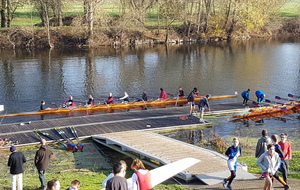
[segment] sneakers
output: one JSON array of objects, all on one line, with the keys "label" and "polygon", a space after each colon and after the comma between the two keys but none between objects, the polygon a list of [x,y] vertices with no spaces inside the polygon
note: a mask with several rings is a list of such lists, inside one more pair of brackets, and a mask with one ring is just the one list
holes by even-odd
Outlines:
[{"label": "sneakers", "polygon": [[201,123],[204,123],[204,120],[203,119],[199,119],[200,124]]},{"label": "sneakers", "polygon": [[284,185],[284,190],[286,190],[290,189],[289,185]]},{"label": "sneakers", "polygon": [[230,184],[229,186],[228,184],[227,189],[229,190],[233,190]]},{"label": "sneakers", "polygon": [[223,183],[222,184],[225,189],[227,186],[227,179],[223,179]]}]

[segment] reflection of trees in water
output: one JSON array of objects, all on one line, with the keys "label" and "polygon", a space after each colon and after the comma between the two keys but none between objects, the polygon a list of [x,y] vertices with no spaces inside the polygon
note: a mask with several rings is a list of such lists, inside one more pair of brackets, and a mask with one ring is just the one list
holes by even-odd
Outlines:
[{"label": "reflection of trees in water", "polygon": [[202,130],[191,130],[190,129],[189,134],[187,142],[193,144],[197,144],[197,143],[202,141],[204,139],[204,135]]}]

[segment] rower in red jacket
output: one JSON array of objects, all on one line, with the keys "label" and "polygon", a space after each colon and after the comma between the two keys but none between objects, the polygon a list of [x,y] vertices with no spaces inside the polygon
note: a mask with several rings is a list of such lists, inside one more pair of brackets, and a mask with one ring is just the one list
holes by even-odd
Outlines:
[{"label": "rower in red jacket", "polygon": [[109,93],[109,96],[107,100],[106,101],[107,104],[109,104],[113,103],[114,98],[113,97],[112,93]]},{"label": "rower in red jacket", "polygon": [[167,98],[167,93],[162,89],[164,88],[160,88],[161,93],[160,94],[159,98],[157,99],[162,100],[168,99]]}]

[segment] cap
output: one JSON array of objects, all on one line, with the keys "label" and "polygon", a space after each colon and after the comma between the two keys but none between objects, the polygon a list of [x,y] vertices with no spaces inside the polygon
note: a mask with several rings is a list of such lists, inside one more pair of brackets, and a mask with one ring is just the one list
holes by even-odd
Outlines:
[{"label": "cap", "polygon": [[12,152],[16,151],[16,147],[15,146],[11,146],[10,149],[11,153]]}]

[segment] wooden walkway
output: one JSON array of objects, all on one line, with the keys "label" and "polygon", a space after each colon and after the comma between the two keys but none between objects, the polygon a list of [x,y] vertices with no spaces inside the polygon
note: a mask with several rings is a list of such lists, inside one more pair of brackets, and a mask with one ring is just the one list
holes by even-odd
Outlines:
[{"label": "wooden walkway", "polygon": [[[211,185],[221,182],[223,178],[228,177],[230,173],[227,166],[227,158],[219,153],[176,140],[157,134],[151,132],[141,131],[126,131],[128,132],[123,132],[107,134],[97,135],[92,136],[93,140],[102,144],[113,145],[117,145],[124,151],[128,152],[132,151],[144,157],[158,161],[161,163],[165,164],[173,162],[183,158],[189,157],[201,160],[199,163],[189,168],[178,176],[185,181],[189,181],[196,178],[195,176],[205,183]],[[256,177],[241,169],[238,169],[238,175],[237,179],[253,179]]]}]

